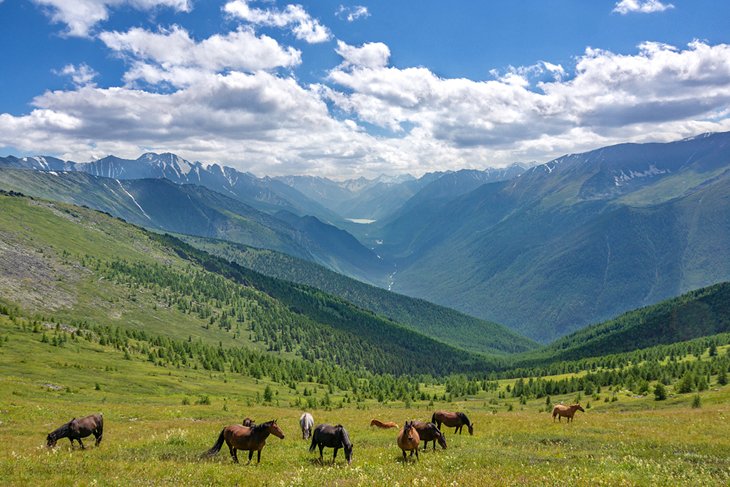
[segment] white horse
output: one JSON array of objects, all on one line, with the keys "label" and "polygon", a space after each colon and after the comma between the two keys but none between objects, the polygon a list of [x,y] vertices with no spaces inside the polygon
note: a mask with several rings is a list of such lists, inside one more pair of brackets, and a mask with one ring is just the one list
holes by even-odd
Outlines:
[{"label": "white horse", "polygon": [[310,413],[306,412],[301,415],[299,422],[302,430],[303,439],[308,439],[311,435],[314,422],[313,416]]}]

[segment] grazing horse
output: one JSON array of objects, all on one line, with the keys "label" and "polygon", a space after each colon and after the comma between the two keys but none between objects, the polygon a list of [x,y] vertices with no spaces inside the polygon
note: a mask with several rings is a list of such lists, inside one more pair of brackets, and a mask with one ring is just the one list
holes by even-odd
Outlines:
[{"label": "grazing horse", "polygon": [[222,430],[217,441],[213,447],[203,455],[210,457],[218,453],[225,441],[229,448],[231,456],[236,464],[238,463],[237,450],[249,450],[248,463],[252,461],[253,452],[257,450],[257,463],[260,463],[261,451],[265,445],[266,439],[271,433],[281,439],[284,439],[284,434],[277,424],[276,420],[272,420],[252,427],[248,427],[240,425],[234,425],[228,426]]},{"label": "grazing horse", "polygon": [[388,428],[394,428],[398,425],[394,422],[383,422],[377,419],[372,419],[370,423],[370,426],[376,426],[379,428],[387,429]]},{"label": "grazing horse", "polygon": [[435,450],[437,440],[442,449],[446,449],[447,447],[445,436],[443,434],[434,423],[428,423],[420,421],[412,421],[413,426],[417,431],[421,440],[424,442],[424,451],[428,450],[427,449],[428,442],[433,441],[433,450]]},{"label": "grazing horse", "polygon": [[351,465],[352,457],[353,445],[345,428],[339,424],[334,426],[327,424],[320,424],[315,429],[312,435],[312,441],[309,450],[310,454],[318,445],[320,453],[320,462],[323,462],[323,447],[329,447],[334,448],[333,459],[333,465],[335,461],[339,448],[344,448],[347,463]]},{"label": "grazing horse", "polygon": [[398,446],[402,451],[404,461],[407,461],[406,451],[411,451],[410,455],[413,456],[414,451],[418,461],[418,448],[420,440],[419,434],[416,428],[414,427],[413,422],[406,421],[403,428],[398,432],[397,441]]},{"label": "grazing horse", "polygon": [[575,412],[579,410],[584,413],[586,411],[577,403],[569,406],[559,404],[555,406],[552,412],[552,417],[554,421],[557,416],[560,423],[562,417],[567,417],[567,422],[571,422],[574,418]]},{"label": "grazing horse", "polygon": [[95,445],[98,446],[102,440],[103,436],[103,414],[96,414],[81,418],[74,418],[47,435],[47,447],[54,447],[58,439],[69,437],[73,449],[73,441],[77,440],[83,450],[85,447],[81,439],[93,434],[96,440]]},{"label": "grazing horse", "polygon": [[306,412],[300,416],[299,423],[302,431],[303,439],[306,440],[309,438],[312,433],[312,429],[314,424],[313,416],[310,413]]},{"label": "grazing horse", "polygon": [[471,423],[468,418],[464,413],[460,412],[437,411],[433,413],[431,423],[435,423],[440,430],[442,422],[446,427],[455,427],[455,435],[458,431],[460,435],[464,424],[468,427],[469,434],[473,436],[473,429],[474,423]]},{"label": "grazing horse", "polygon": [[243,419],[242,424],[244,426],[252,428],[256,425],[255,421],[251,418],[249,417],[245,417],[247,418]]}]

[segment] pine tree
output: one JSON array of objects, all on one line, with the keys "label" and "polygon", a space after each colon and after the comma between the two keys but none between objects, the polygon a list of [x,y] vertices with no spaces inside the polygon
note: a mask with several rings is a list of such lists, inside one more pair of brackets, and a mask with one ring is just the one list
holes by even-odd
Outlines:
[{"label": "pine tree", "polygon": [[664,400],[666,400],[667,396],[667,394],[666,387],[660,382],[655,386],[654,390],[655,400],[659,401]]}]

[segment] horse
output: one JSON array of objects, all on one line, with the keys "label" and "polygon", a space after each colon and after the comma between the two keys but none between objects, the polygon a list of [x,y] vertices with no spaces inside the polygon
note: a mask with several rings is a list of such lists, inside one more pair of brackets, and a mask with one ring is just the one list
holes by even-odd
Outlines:
[{"label": "horse", "polygon": [[244,426],[252,428],[253,427],[256,425],[255,421],[251,418],[249,417],[245,417],[247,418],[243,419],[242,424]]},{"label": "horse", "polygon": [[212,448],[203,454],[204,456],[210,457],[218,453],[225,441],[229,448],[232,459],[235,463],[239,463],[237,456],[237,450],[249,450],[248,463],[249,465],[253,456],[253,452],[257,450],[257,463],[260,463],[261,451],[265,445],[266,438],[271,434],[281,439],[285,437],[283,432],[279,427],[276,420],[272,420],[252,427],[248,427],[236,424],[225,427],[221,432],[216,442]]},{"label": "horse", "polygon": [[300,416],[299,422],[302,432],[303,439],[306,440],[309,438],[312,433],[312,430],[314,423],[313,417],[310,413],[306,412]]},{"label": "horse", "polygon": [[400,429],[397,438],[397,442],[398,446],[402,451],[404,461],[407,461],[406,451],[411,451],[410,455],[413,456],[414,451],[417,459],[419,459],[418,454],[418,448],[420,440],[419,434],[416,428],[414,427],[413,422],[406,421],[403,428]]},{"label": "horse", "polygon": [[398,425],[394,422],[383,422],[377,419],[372,419],[370,423],[370,426],[376,426],[379,428],[387,429],[388,428],[394,428]]},{"label": "horse", "polygon": [[469,434],[473,436],[473,429],[474,423],[471,423],[468,418],[464,413],[460,412],[437,411],[433,413],[431,421],[433,423],[440,429],[442,423],[448,427],[455,427],[454,435],[458,432],[460,435],[465,424],[468,428]]},{"label": "horse", "polygon": [[352,457],[353,445],[345,428],[339,424],[334,426],[327,424],[320,424],[315,429],[312,435],[312,441],[309,450],[310,454],[318,445],[320,453],[320,462],[323,462],[323,447],[329,447],[334,448],[333,461],[334,465],[339,448],[344,448],[345,455],[348,465],[352,463]]},{"label": "horse", "polygon": [[446,438],[434,423],[428,423],[420,421],[413,421],[412,424],[418,433],[420,438],[424,443],[424,453],[427,449],[428,442],[433,441],[433,450],[435,450],[437,440],[442,449],[447,449]]},{"label": "horse", "polygon": [[81,439],[93,434],[95,438],[95,447],[101,443],[103,436],[103,414],[93,414],[80,419],[74,418],[47,435],[47,446],[53,448],[56,444],[58,439],[69,437],[73,449],[73,441],[77,440],[82,449],[86,449]]},{"label": "horse", "polygon": [[567,422],[571,422],[574,418],[574,415],[577,410],[579,410],[584,413],[585,411],[579,403],[568,406],[559,404],[554,407],[552,414],[553,422],[557,416],[560,423],[562,417],[567,417]]}]

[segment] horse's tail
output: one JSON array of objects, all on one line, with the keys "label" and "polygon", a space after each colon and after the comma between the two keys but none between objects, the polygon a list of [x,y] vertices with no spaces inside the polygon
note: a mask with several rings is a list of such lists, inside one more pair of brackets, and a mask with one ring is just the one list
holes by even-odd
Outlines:
[{"label": "horse's tail", "polygon": [[96,439],[96,445],[100,444],[103,438],[103,415],[101,412],[99,415],[99,420],[97,428],[98,432],[98,436]]},{"label": "horse's tail", "polygon": [[310,453],[315,451],[315,449],[317,445],[314,434],[312,434],[312,439],[311,444],[309,450]]},{"label": "horse's tail", "polygon": [[213,447],[206,452],[205,452],[203,456],[207,457],[211,457],[219,452],[224,442],[224,437],[225,427],[221,432],[216,442]]}]

